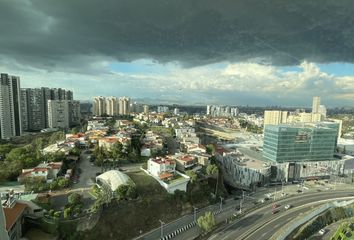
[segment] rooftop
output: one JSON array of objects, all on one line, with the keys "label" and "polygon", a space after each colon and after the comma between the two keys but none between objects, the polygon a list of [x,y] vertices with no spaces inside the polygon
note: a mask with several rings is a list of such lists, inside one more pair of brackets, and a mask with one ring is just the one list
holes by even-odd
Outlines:
[{"label": "rooftop", "polygon": [[27,206],[26,204],[16,202],[13,207],[5,207],[3,208],[6,221],[6,230],[9,231],[14,224],[15,224],[17,220],[23,213]]},{"label": "rooftop", "polygon": [[237,148],[237,150],[233,152],[228,153],[228,155],[234,156],[237,161],[233,161],[238,165],[253,169],[257,169],[257,170],[266,168],[270,166],[270,161],[264,157],[263,157],[261,152],[258,152],[250,149],[244,148]]}]

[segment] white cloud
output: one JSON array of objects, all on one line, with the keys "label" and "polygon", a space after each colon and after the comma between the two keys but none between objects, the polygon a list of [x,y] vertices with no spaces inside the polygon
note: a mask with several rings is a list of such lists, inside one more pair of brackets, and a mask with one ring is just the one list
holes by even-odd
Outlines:
[{"label": "white cloud", "polygon": [[[256,100],[250,104],[258,104],[263,105],[268,103],[277,104],[296,105],[307,104],[313,95],[319,95],[329,103],[333,100],[335,105],[352,103],[354,88],[354,76],[336,76],[323,72],[316,64],[308,62],[301,63],[296,71],[274,66],[255,63],[233,63],[217,65],[209,65],[192,68],[182,68],[177,65],[161,66],[166,68],[166,71],[150,72],[146,74],[137,72],[125,73],[109,69],[110,61],[97,61],[95,66],[90,66],[91,70],[84,74],[80,71],[69,73],[58,71],[49,72],[39,69],[30,68],[13,65],[13,68],[0,66],[0,72],[7,72],[14,75],[19,75],[22,80],[22,86],[29,87],[39,87],[43,86],[68,88],[73,90],[77,99],[90,99],[96,95],[129,95],[136,98],[157,98],[162,97],[166,99],[185,100],[190,97],[195,102],[205,103],[219,99],[220,103],[241,102],[246,105],[251,98]],[[285,100],[278,103],[279,99]]]}]

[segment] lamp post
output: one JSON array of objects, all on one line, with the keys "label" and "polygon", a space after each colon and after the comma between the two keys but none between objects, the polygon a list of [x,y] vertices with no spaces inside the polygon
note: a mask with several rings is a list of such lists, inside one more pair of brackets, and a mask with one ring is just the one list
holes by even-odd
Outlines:
[{"label": "lamp post", "polygon": [[222,211],[222,203],[223,199],[220,195],[220,211]]},{"label": "lamp post", "polygon": [[165,223],[161,220],[159,220],[161,224],[161,238],[163,238],[163,227]]},{"label": "lamp post", "polygon": [[194,220],[196,223],[197,217],[197,210],[198,208],[193,206],[194,210]]}]

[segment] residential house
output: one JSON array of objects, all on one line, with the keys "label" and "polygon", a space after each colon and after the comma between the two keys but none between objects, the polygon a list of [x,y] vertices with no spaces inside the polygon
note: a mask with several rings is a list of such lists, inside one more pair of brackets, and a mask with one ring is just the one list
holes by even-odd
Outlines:
[{"label": "residential house", "polygon": [[180,155],[175,155],[175,159],[177,164],[177,170],[184,172],[191,169],[195,166],[197,162],[197,158],[194,156],[193,155],[179,154]]},{"label": "residential house", "polygon": [[22,172],[18,178],[18,181],[21,181],[28,177],[42,177],[45,181],[49,182],[57,178],[57,176],[62,167],[62,162],[45,162],[40,164],[34,168],[26,169],[22,169]]}]

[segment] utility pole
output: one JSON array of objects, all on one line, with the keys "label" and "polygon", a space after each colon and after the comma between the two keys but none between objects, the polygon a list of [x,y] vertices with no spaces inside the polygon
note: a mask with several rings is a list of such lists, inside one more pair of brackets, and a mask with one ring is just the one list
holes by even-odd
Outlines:
[{"label": "utility pole", "polygon": [[161,224],[161,238],[163,238],[163,227],[165,223],[163,221],[159,220]]},{"label": "utility pole", "polygon": [[220,211],[222,211],[222,203],[223,199],[220,195]]},{"label": "utility pole", "polygon": [[195,223],[197,219],[197,209],[199,209],[193,206],[194,210],[194,219]]}]

